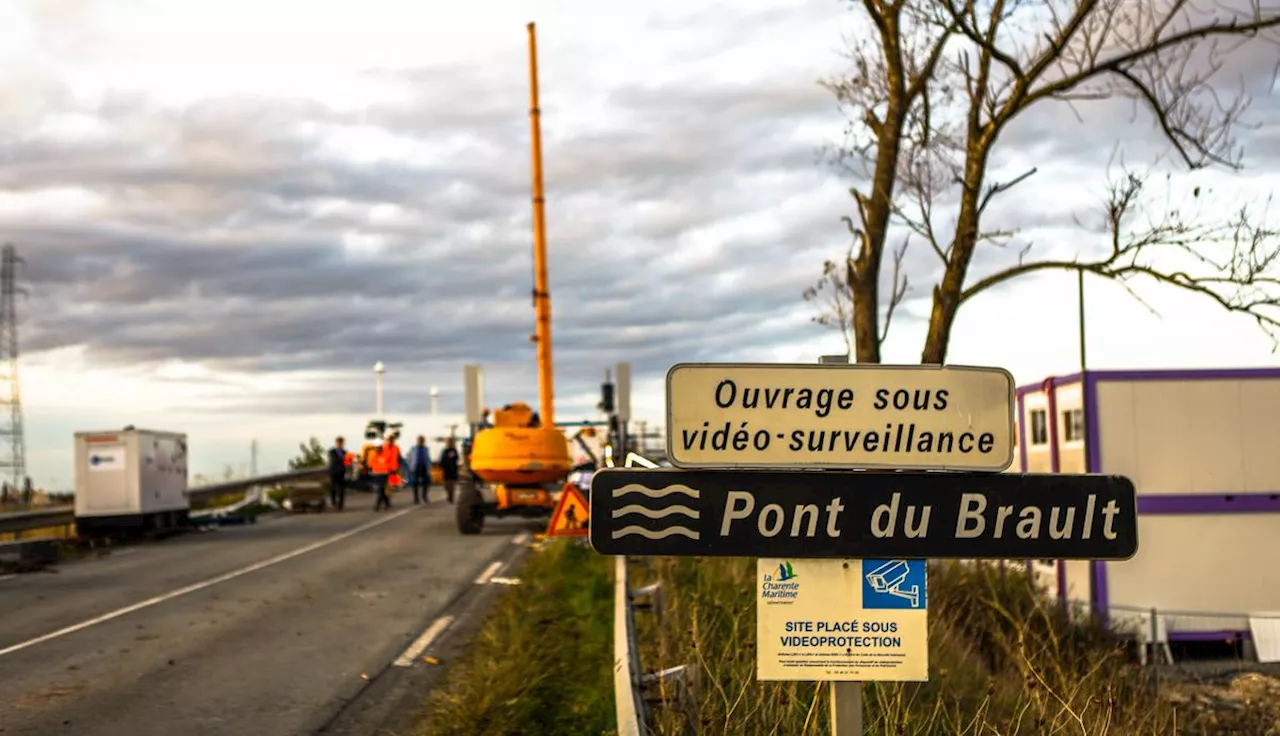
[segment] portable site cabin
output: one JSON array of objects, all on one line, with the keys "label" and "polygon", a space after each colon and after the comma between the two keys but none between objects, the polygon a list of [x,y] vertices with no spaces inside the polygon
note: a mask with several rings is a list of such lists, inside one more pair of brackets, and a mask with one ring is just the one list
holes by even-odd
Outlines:
[{"label": "portable site cabin", "polygon": [[189,501],[186,495],[188,480],[187,440],[185,434],[128,428],[120,431],[79,432],[75,434],[75,516],[78,533],[84,535],[119,531],[163,529],[187,526]]},{"label": "portable site cabin", "polygon": [[1058,598],[1083,603],[1121,629],[1149,618],[1153,607],[1172,641],[1250,639],[1250,615],[1280,612],[1280,425],[1280,369],[1221,369],[1213,370],[1096,371],[1055,378],[1017,389],[1018,465],[1025,472],[1107,473],[1128,476],[1137,489],[1139,548],[1134,558],[1123,562],[1055,561]]}]

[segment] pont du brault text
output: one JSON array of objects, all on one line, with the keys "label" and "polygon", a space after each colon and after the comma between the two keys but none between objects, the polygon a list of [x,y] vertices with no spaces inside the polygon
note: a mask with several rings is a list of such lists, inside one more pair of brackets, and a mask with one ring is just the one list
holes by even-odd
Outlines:
[{"label": "pont du brault text", "polygon": [[861,528],[847,533],[859,537],[866,528],[876,538],[924,538],[943,535],[957,539],[1082,540],[1097,539],[1117,540],[1116,516],[1122,511],[1114,498],[1099,504],[1098,494],[1087,494],[1080,504],[1047,504],[1030,501],[992,504],[984,492],[963,493],[959,496],[955,527],[939,531],[930,526],[935,504],[904,501],[902,492],[894,492],[889,502],[875,506],[868,519],[849,519],[844,516],[846,507],[841,497],[833,497],[825,504],[766,504],[757,509],[755,495],[748,491],[731,491],[727,494],[719,535],[726,538],[744,526],[753,526],[761,537],[842,537],[850,523]]}]

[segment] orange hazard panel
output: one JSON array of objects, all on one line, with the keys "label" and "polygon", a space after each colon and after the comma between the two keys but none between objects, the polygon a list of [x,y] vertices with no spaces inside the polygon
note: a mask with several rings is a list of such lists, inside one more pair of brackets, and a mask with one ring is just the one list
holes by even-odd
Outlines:
[{"label": "orange hazard panel", "polygon": [[558,504],[553,513],[548,527],[547,536],[588,536],[589,512],[588,503],[576,486],[566,484]]}]

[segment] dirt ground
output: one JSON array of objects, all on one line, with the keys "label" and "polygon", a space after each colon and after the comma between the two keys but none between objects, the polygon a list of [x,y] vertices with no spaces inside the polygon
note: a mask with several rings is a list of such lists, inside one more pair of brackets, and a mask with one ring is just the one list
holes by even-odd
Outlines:
[{"label": "dirt ground", "polygon": [[1179,672],[1160,686],[1161,695],[1180,706],[1187,719],[1188,733],[1209,735],[1256,736],[1280,736],[1280,667],[1256,667],[1259,671]]}]

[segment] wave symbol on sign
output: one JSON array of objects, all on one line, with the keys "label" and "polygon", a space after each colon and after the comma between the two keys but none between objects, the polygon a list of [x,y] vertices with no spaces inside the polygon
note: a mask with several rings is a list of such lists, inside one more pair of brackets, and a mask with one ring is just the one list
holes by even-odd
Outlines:
[{"label": "wave symbol on sign", "polygon": [[[612,517],[617,518],[633,514],[653,519],[663,519],[674,516],[684,516],[695,520],[700,518],[699,511],[681,503],[679,496],[687,496],[695,500],[699,498],[699,491],[680,484],[673,484],[660,489],[653,489],[637,484],[628,484],[612,490],[612,496],[615,500],[633,493],[653,499],[670,499],[677,502],[661,508],[651,508],[637,504],[628,504],[613,510]],[[699,540],[699,531],[681,525],[680,520],[674,520],[669,525],[662,529],[654,531],[637,525],[629,525],[613,531],[611,537],[615,539],[631,535],[642,536],[651,539],[661,539],[675,535],[681,535],[694,540]]]}]

